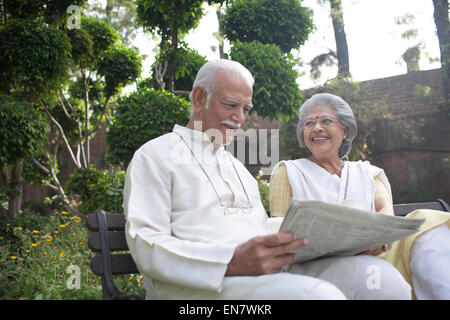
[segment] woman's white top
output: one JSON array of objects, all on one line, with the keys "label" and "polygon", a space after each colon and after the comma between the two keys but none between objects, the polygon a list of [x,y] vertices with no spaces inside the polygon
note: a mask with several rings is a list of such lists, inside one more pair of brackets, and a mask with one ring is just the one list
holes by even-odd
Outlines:
[{"label": "woman's white top", "polygon": [[274,168],[274,172],[281,163],[285,165],[290,183],[292,188],[293,198],[300,200],[311,200],[320,201],[333,204],[340,204],[346,202],[362,203],[365,210],[375,212],[374,195],[375,197],[375,185],[374,178],[378,175],[391,195],[391,188],[387,178],[383,170],[377,167],[372,165],[367,161],[357,161],[355,162],[345,161],[340,178],[337,174],[332,174],[311,160],[305,159],[282,161]]}]

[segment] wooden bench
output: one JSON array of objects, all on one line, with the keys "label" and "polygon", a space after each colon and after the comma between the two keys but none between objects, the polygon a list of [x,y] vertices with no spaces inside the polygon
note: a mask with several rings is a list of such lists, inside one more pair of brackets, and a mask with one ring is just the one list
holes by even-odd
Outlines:
[{"label": "wooden bench", "polygon": [[[125,295],[119,291],[114,281],[113,275],[131,274],[135,274],[139,273],[135,263],[129,253],[125,235],[125,218],[124,214],[107,214],[102,210],[98,210],[94,213],[89,215],[86,223],[87,227],[91,232],[88,241],[88,246],[96,255],[90,260],[90,265],[93,272],[101,277],[102,281],[102,292],[104,300],[108,300],[117,299],[121,300],[126,299],[141,299],[141,297]],[[410,212],[419,209],[432,209],[450,212],[450,206],[444,201],[440,199],[433,202],[398,204],[394,205],[395,216],[404,216]],[[125,250],[126,253],[111,253]]]}]

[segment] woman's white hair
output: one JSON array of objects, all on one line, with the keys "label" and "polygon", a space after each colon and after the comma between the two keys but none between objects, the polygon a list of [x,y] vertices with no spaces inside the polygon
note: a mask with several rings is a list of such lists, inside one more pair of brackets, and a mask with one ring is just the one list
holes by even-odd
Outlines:
[{"label": "woman's white hair", "polygon": [[357,123],[351,108],[343,99],[335,95],[327,93],[321,93],[314,95],[305,101],[300,108],[298,117],[299,119],[297,127],[297,136],[300,147],[305,149],[310,153],[311,153],[307,148],[304,142],[304,126],[303,126],[309,111],[313,106],[324,105],[334,108],[336,114],[343,126],[349,130],[339,150],[339,157],[344,157],[351,151],[352,143],[357,134]]},{"label": "woman's white hair", "polygon": [[197,86],[201,86],[207,94],[206,110],[208,107],[211,96],[215,89],[216,85],[217,76],[219,71],[225,71],[234,73],[236,77],[240,76],[244,79],[252,86],[254,85],[254,79],[250,71],[241,64],[235,61],[226,59],[220,59],[206,62],[199,70],[194,81],[192,90],[189,95],[191,102],[191,117],[193,114],[192,97],[193,91]]}]

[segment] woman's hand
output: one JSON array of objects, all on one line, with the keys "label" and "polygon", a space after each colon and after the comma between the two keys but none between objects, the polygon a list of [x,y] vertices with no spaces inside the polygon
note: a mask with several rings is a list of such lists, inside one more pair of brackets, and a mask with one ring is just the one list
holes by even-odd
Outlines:
[{"label": "woman's hand", "polygon": [[368,250],[360,253],[356,255],[371,255],[375,256],[383,252],[386,252],[388,248],[388,245],[384,245],[374,248]]}]

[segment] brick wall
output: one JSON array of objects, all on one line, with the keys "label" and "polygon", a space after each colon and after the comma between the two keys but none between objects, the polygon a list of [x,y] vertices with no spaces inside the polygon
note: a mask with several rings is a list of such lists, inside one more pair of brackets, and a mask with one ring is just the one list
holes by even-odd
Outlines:
[{"label": "brick wall", "polygon": [[367,81],[360,83],[360,87],[366,99],[380,100],[396,118],[389,120],[385,120],[374,123],[376,127],[375,146],[371,163],[385,169],[391,184],[395,203],[430,201],[440,198],[450,202],[450,165],[446,162],[450,157],[450,122],[446,113],[441,111],[445,103],[441,79],[441,69],[411,72],[407,74],[386,78]]},{"label": "brick wall", "polygon": [[[407,74],[385,78],[366,81],[360,83],[361,91],[364,93],[365,99],[377,101],[381,100],[389,106],[389,110],[396,116],[440,111],[438,106],[445,103],[442,86],[441,77],[441,69],[436,69],[432,70],[411,72]],[[430,91],[426,93],[421,93],[422,90]]]}]

